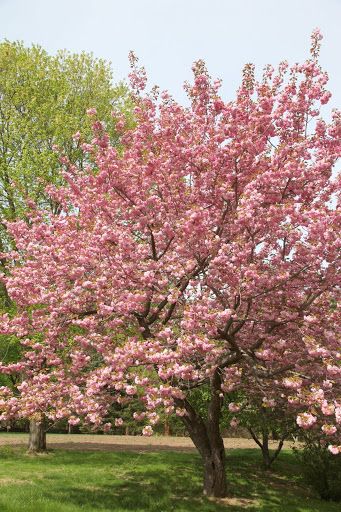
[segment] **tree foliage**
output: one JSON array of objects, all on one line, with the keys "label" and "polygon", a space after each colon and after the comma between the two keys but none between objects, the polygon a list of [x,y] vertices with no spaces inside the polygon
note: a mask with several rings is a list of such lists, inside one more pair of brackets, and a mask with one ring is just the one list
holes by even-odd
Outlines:
[{"label": "tree foliage", "polygon": [[[116,123],[122,149],[114,148],[94,108],[88,113],[93,120],[94,140],[83,148],[99,169],[95,174],[65,161],[67,187],[49,188],[51,199],[59,204],[63,214],[47,216],[37,206],[29,212],[30,223],[16,222],[9,226],[19,253],[12,253],[14,267],[6,282],[10,295],[18,303],[18,315],[2,318],[2,331],[20,336],[26,352],[19,363],[1,366],[2,373],[24,372],[26,379],[18,388],[19,396],[13,397],[10,389],[2,389],[2,418],[43,413],[52,420],[67,416],[73,425],[81,419],[107,431],[114,427],[106,419],[112,405],[139,398],[145,410],[134,419],[149,419],[142,433],[150,436],[160,408],[181,418],[204,461],[204,490],[208,495],[223,496],[226,492],[224,447],[220,427],[224,395],[240,389],[251,395],[256,390],[266,400],[276,402],[277,394],[284,394],[296,412],[299,425],[306,430],[323,418],[332,453],[340,451],[337,425],[341,420],[339,397],[340,371],[337,335],[341,316],[337,308],[340,273],[340,213],[339,209],[340,177],[333,171],[340,152],[340,125],[336,113],[330,125],[318,117],[320,106],[328,101],[327,78],[317,62],[320,34],[313,33],[312,57],[290,68],[283,62],[277,71],[268,66],[260,83],[255,80],[252,65],[246,66],[242,83],[233,102],[224,102],[219,95],[219,83],[211,80],[202,61],[194,65],[194,84],[186,86],[191,103],[189,109],[179,105],[167,94],[145,93],[146,77],[132,54],[131,86],[134,94],[136,125],[127,131],[121,119]],[[202,386],[209,392],[205,416],[190,398],[193,389]],[[39,332],[43,337],[38,342],[32,334]]]},{"label": "tree foliage", "polygon": [[28,198],[44,206],[54,207],[44,189],[48,183],[62,184],[59,155],[53,149],[57,147],[71,162],[81,167],[84,165],[84,155],[81,149],[81,144],[71,137],[78,131],[86,141],[91,135],[91,126],[85,111],[92,107],[96,108],[101,119],[105,122],[114,144],[116,139],[111,113],[115,106],[128,114],[131,106],[126,89],[123,85],[113,86],[110,64],[87,53],[75,54],[63,50],[52,56],[39,46],[25,47],[22,43],[6,41],[0,44],[0,214],[2,219],[13,220],[24,215]]}]

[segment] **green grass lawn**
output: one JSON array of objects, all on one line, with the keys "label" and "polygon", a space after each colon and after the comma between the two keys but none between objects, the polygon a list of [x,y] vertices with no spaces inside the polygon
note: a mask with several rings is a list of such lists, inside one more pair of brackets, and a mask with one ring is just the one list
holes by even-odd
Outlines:
[{"label": "green grass lawn", "polygon": [[46,455],[34,456],[26,455],[23,448],[11,447],[1,447],[0,452],[0,512],[74,512],[78,511],[123,512],[173,512],[257,511],[266,512],[340,512],[340,504],[320,501],[300,480],[300,469],[291,451],[284,452],[271,472],[265,474],[261,468],[259,450],[232,450],[228,452],[228,470],[231,497],[226,500],[208,500],[201,496],[201,467],[199,458],[196,454],[173,452],[140,453],[128,452],[84,452],[55,450]]}]

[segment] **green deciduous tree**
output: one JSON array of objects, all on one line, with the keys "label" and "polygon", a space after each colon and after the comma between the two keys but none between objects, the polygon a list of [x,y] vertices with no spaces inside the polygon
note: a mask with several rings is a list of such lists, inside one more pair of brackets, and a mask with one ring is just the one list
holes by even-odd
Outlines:
[{"label": "green deciduous tree", "polygon": [[22,43],[5,41],[0,46],[0,213],[3,219],[12,219],[24,215],[25,199],[29,197],[38,202],[45,199],[44,187],[49,183],[60,183],[61,179],[59,157],[53,150],[54,146],[59,146],[72,163],[82,166],[84,157],[80,148],[80,142],[72,139],[74,133],[79,130],[85,140],[91,133],[91,122],[85,111],[91,107],[96,108],[101,119],[105,121],[110,134],[115,141],[111,112],[117,108],[128,113],[130,106],[124,85],[113,86],[110,64],[87,53],[73,54],[61,50],[54,57],[38,46],[24,47]]},{"label": "green deciduous tree", "polygon": [[[86,112],[90,108],[95,108],[106,127],[114,145],[117,140],[111,113],[115,111],[124,116],[128,126],[131,121],[131,99],[124,84],[114,85],[110,64],[87,53],[73,54],[65,51],[61,51],[52,56],[39,46],[26,47],[20,42],[3,41],[0,45],[0,253],[14,246],[6,231],[6,222],[21,218],[28,220],[26,216],[28,199],[57,214],[59,205],[52,201],[45,192],[46,185],[58,185],[63,182],[60,158],[60,152],[73,164],[82,167],[86,164],[81,146],[91,138],[92,130],[92,122]],[[0,360],[15,360],[19,347],[13,349],[13,339],[3,337],[0,341]],[[9,312],[12,307],[5,285],[0,282],[0,308]],[[6,258],[0,258],[0,270],[6,273]],[[77,131],[79,136],[72,137]],[[59,151],[52,151],[57,146]]]}]

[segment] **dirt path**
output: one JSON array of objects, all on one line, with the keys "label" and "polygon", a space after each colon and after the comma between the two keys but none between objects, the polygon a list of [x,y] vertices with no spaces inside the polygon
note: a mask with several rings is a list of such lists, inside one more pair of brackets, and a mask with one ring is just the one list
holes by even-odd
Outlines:
[{"label": "dirt path", "polygon": [[[188,451],[194,451],[195,448],[190,438],[186,437],[154,436],[156,437],[129,436],[111,435],[65,434],[47,434],[47,445],[51,448],[69,449],[85,451],[91,451],[95,450],[106,451],[156,451],[165,450]],[[14,445],[12,446],[26,445],[28,438],[27,434],[0,433],[0,445]],[[246,448],[258,448],[253,439],[237,438],[224,438],[224,444],[227,449]],[[290,448],[294,442],[289,441],[285,443],[284,448]],[[277,446],[275,441],[274,446]]]}]

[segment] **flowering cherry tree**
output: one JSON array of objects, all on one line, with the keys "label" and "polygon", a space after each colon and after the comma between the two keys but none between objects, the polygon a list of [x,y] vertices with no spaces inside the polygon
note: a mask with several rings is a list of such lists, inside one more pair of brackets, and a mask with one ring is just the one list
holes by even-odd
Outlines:
[{"label": "flowering cherry tree", "polygon": [[[279,390],[290,388],[289,400],[301,404],[297,423],[305,429],[327,417],[321,424],[335,453],[340,450],[337,424],[341,421],[337,394],[340,378],[337,332],[341,322],[337,304],[340,280],[340,214],[337,203],[341,182],[334,167],[340,150],[340,126],[336,112],[329,125],[320,118],[320,106],[328,102],[327,77],[317,62],[320,37],[318,30],[312,36],[311,57],[302,64],[267,67],[260,82],[255,80],[253,67],[247,64],[235,101],[224,102],[219,95],[220,82],[211,80],[202,61],[194,65],[194,85],[186,85],[191,106],[181,107],[166,93],[145,93],[146,77],[132,54],[131,88],[134,96],[136,127],[127,131],[122,118],[114,113],[117,129],[122,131],[120,150],[110,146],[104,127],[92,108],[88,114],[94,118],[92,144],[84,145],[90,169],[78,169],[64,161],[67,187],[48,191],[61,206],[63,214],[56,216],[32,208],[30,223],[17,222],[8,225],[18,249],[11,254],[13,269],[5,284],[18,309],[14,318],[2,317],[2,332],[14,334],[22,339],[23,357],[17,364],[0,366],[3,372],[20,372],[25,377],[16,394],[5,388],[1,388],[2,419],[42,413],[51,419],[66,417],[72,425],[83,419],[97,428],[116,429],[105,421],[111,404],[141,399],[145,410],[134,415],[145,435],[151,435],[160,410],[180,416],[204,462],[204,493],[215,496],[226,495],[225,456],[219,421],[225,395],[240,387],[252,396],[255,386],[274,407]],[[203,384],[211,390],[206,420],[191,403],[190,392]]]}]

